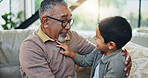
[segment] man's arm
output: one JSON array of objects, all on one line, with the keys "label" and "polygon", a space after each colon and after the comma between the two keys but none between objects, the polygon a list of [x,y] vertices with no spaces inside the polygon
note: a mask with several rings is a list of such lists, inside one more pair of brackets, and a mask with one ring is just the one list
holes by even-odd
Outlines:
[{"label": "man's arm", "polygon": [[55,78],[52,72],[51,71],[51,70],[48,65],[48,63],[45,59],[45,57],[43,53],[43,51],[38,45],[31,41],[27,41],[23,42],[20,48],[20,60],[19,58],[21,67],[23,70],[23,74],[25,71],[26,76],[30,78]]},{"label": "man's arm", "polygon": [[67,34],[71,35],[71,41],[73,42],[73,46],[77,47],[75,49],[77,50],[73,51],[79,54],[83,54],[82,55],[88,54],[94,50],[95,49],[95,45],[80,35],[75,32],[76,31],[72,31]]}]

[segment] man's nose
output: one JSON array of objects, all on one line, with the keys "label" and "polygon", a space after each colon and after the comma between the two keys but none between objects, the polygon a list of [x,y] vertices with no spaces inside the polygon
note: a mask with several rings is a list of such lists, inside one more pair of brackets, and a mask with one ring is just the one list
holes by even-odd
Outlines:
[{"label": "man's nose", "polygon": [[68,23],[65,28],[66,29],[71,29],[70,23]]}]

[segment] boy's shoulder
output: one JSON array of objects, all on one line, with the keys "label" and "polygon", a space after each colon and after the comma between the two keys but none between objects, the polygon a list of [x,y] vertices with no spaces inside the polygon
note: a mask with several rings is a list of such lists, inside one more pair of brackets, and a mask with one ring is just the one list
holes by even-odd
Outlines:
[{"label": "boy's shoulder", "polygon": [[122,50],[121,49],[114,52],[117,53],[113,56],[112,56],[111,60],[112,58],[112,61],[117,61],[124,62],[126,57],[122,55]]},{"label": "boy's shoulder", "polygon": [[118,50],[117,50],[114,52],[110,54],[104,58],[103,59],[104,63],[109,62],[113,61],[111,62],[116,61],[124,62],[125,60],[125,56],[122,55],[122,50],[120,49]]},{"label": "boy's shoulder", "polygon": [[98,54],[102,56],[103,54],[104,53],[99,50],[95,48],[92,52],[94,52],[97,56]]}]

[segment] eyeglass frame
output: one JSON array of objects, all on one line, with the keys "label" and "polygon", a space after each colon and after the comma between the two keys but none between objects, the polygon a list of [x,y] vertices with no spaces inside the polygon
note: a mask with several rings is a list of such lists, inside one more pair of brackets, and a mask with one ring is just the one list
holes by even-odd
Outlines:
[{"label": "eyeglass frame", "polygon": [[[69,22],[71,27],[72,26],[74,21],[73,19],[68,20],[62,20],[49,16],[47,16],[47,17],[57,21],[62,22],[61,25],[64,29],[66,27]],[[64,21],[68,22],[65,24],[65,26],[62,25],[66,22]],[[71,20],[73,21],[71,25]]]}]

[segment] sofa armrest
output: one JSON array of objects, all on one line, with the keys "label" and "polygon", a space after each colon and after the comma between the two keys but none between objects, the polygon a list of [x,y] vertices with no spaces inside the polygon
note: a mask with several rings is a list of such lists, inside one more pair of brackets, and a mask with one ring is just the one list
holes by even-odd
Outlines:
[{"label": "sofa armrest", "polygon": [[21,78],[20,72],[19,57],[19,49],[21,44],[24,39],[28,37],[28,35],[32,33],[35,30],[24,30],[20,29],[18,30],[8,30],[0,31],[0,78]]},{"label": "sofa armrest", "polygon": [[129,53],[131,57],[132,61],[132,66],[129,78],[147,78],[148,76],[148,48],[142,46],[131,42],[130,42],[126,44],[125,47]]}]

